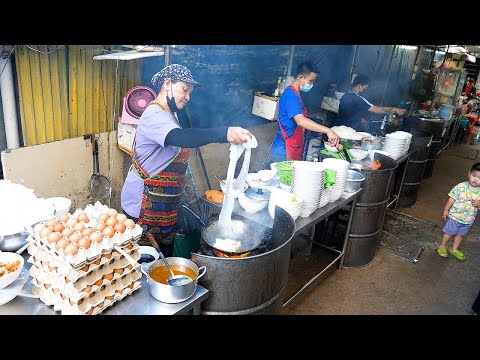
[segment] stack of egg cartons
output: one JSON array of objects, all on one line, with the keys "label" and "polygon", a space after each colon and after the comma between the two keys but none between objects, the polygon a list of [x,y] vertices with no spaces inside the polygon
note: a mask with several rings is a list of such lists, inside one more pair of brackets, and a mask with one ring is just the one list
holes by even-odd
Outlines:
[{"label": "stack of egg cartons", "polygon": [[121,300],[141,286],[139,264],[132,265],[117,249],[122,249],[137,261],[140,257],[138,242],[142,232],[142,228],[115,210],[97,202],[95,205],[89,205],[84,209],[78,209],[72,214],[65,215],[35,224],[28,251],[31,256],[28,260],[32,265],[29,270],[34,287],[33,292],[43,302],[64,314],[98,314],[116,302]]}]

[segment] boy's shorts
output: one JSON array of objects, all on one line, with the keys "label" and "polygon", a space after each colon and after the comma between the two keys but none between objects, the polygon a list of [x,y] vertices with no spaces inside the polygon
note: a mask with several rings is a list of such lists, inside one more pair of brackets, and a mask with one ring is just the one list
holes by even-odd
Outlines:
[{"label": "boy's shorts", "polygon": [[473,224],[463,224],[456,221],[448,217],[445,223],[443,230],[443,232],[449,235],[453,236],[459,234],[463,236],[465,236],[468,232],[472,225]]}]

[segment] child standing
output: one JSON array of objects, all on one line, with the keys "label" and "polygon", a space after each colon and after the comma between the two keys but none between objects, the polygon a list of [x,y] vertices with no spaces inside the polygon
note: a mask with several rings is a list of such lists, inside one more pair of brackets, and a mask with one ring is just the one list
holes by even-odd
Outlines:
[{"label": "child standing", "polygon": [[463,261],[467,258],[463,253],[458,250],[464,236],[467,234],[473,223],[477,214],[477,208],[480,207],[480,163],[475,163],[472,167],[468,175],[468,181],[457,184],[448,194],[449,198],[446,203],[443,210],[443,219],[446,220],[443,230],[444,234],[440,245],[437,250],[438,254],[443,257],[447,257],[448,255],[446,248],[448,242],[454,237],[453,246],[449,252],[456,258]]}]

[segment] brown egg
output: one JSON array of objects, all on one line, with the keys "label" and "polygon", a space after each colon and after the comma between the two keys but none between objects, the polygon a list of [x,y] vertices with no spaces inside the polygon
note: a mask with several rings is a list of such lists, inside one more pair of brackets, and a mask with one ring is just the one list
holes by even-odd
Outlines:
[{"label": "brown egg", "polygon": [[49,234],[48,233],[47,240],[50,243],[55,243],[62,238],[61,234],[58,232],[53,232]]},{"label": "brown egg", "polygon": [[87,215],[83,213],[82,213],[77,216],[77,221],[80,222],[88,223],[89,219]]},{"label": "brown egg", "polygon": [[102,232],[96,231],[89,236],[89,237],[92,242],[94,242],[101,243],[103,237],[101,233]]},{"label": "brown egg", "polygon": [[97,259],[97,260],[93,262],[93,264],[98,265],[100,264],[101,260],[102,259]]},{"label": "brown egg", "polygon": [[61,214],[58,218],[59,221],[61,222],[65,222],[69,219],[70,215],[68,214],[63,214],[62,216]]},{"label": "brown egg", "polygon": [[85,223],[81,222],[79,222],[72,228],[76,231],[81,232],[86,228]]},{"label": "brown egg", "polygon": [[82,235],[85,237],[87,237],[91,235],[94,231],[93,228],[90,228],[89,227],[85,228],[82,232]]},{"label": "brown egg", "polygon": [[75,218],[69,218],[65,223],[67,227],[69,227],[73,228],[78,222]]},{"label": "brown egg", "polygon": [[113,226],[112,227],[116,225],[117,223],[117,221],[115,217],[111,217],[105,221],[105,225],[109,226]]},{"label": "brown egg", "polygon": [[124,214],[118,214],[116,217],[117,222],[125,222],[123,221],[127,220],[127,216]]},{"label": "brown egg", "polygon": [[71,243],[65,247],[64,250],[64,254],[67,255],[72,255],[72,256],[77,254],[78,252],[78,248],[76,244],[75,243]]},{"label": "brown egg", "polygon": [[80,240],[82,236],[81,237],[81,233],[77,232],[76,232],[71,235],[70,235],[69,239],[70,241],[75,243]]},{"label": "brown egg", "polygon": [[82,290],[80,291],[82,292],[89,293],[91,291],[91,287],[92,286],[88,285]]},{"label": "brown egg", "polygon": [[112,257],[112,254],[110,253],[106,254],[103,254],[102,257],[109,259]]},{"label": "brown egg", "polygon": [[61,294],[61,298],[64,299],[67,297],[63,294]]},{"label": "brown egg", "polygon": [[133,248],[133,244],[130,244],[125,247],[130,250]]},{"label": "brown egg", "polygon": [[95,306],[101,308],[104,306],[104,301],[100,302],[100,303]]},{"label": "brown egg", "polygon": [[114,293],[122,294],[123,289],[122,291],[122,289],[118,289],[114,291],[116,292]]},{"label": "brown egg", "polygon": [[133,229],[135,227],[135,223],[134,221],[130,219],[126,219],[123,223],[126,227]]},{"label": "brown egg", "polygon": [[94,308],[93,307],[84,314],[88,315],[92,315]]},{"label": "brown egg", "polygon": [[48,228],[43,228],[40,232],[40,238],[42,239],[46,238],[49,234],[53,232],[52,229]]},{"label": "brown egg", "polygon": [[108,274],[103,275],[103,278],[109,280],[110,282],[113,278],[114,274],[113,272]]},{"label": "brown egg", "polygon": [[103,281],[103,278],[101,278],[94,283],[94,284],[98,286],[101,286]]},{"label": "brown egg", "polygon": [[109,210],[108,208],[107,215],[110,217],[116,217],[118,215],[118,211],[112,208],[110,208]]},{"label": "brown egg", "polygon": [[61,233],[62,237],[65,237],[69,238],[74,232],[74,230],[70,228],[68,228],[64,229]]},{"label": "brown egg", "polygon": [[46,223],[46,226],[49,227],[53,228],[54,226],[58,224],[58,220],[54,219],[50,219],[52,220],[48,220]]},{"label": "brown egg", "polygon": [[117,268],[119,269],[113,269],[115,270],[112,272],[117,273],[120,275],[122,275],[124,271],[124,269],[122,268]]},{"label": "brown egg", "polygon": [[77,245],[78,247],[88,249],[90,247],[91,243],[90,239],[88,237],[84,237],[77,241]]},{"label": "brown egg", "polygon": [[105,290],[106,286],[104,285],[102,285],[99,290],[101,291]]},{"label": "brown egg", "polygon": [[43,228],[44,230],[45,226],[45,225],[41,223],[40,223],[36,225],[35,226],[33,229],[34,234],[40,233]]},{"label": "brown egg", "polygon": [[45,283],[44,286],[47,290],[48,289],[51,287],[51,284],[49,284]]},{"label": "brown egg", "polygon": [[112,285],[114,285],[116,283],[116,279],[112,281],[111,284]]},{"label": "brown egg", "polygon": [[89,268],[89,265],[88,264],[84,265],[81,269],[82,271],[87,272]]},{"label": "brown egg", "polygon": [[97,218],[97,222],[105,222],[109,217],[110,216],[105,213],[102,214],[100,214]]},{"label": "brown egg", "polygon": [[129,286],[128,284],[128,288],[133,289],[134,285],[134,282],[132,282]]},{"label": "brown egg", "polygon": [[62,238],[56,242],[56,247],[57,251],[61,249],[64,249],[68,244],[69,246],[70,242],[67,238]]},{"label": "brown egg", "polygon": [[59,223],[53,227],[52,230],[55,232],[59,232],[61,233],[65,228],[65,226],[63,224]]},{"label": "brown egg", "polygon": [[133,267],[130,263],[129,266],[128,264],[126,268],[130,270],[134,269],[133,268]]},{"label": "brown egg", "polygon": [[70,283],[72,281],[67,277],[65,277],[65,281],[66,283]]},{"label": "brown egg", "polygon": [[112,299],[113,301],[114,296],[112,295],[111,296],[107,296],[104,298],[111,301]]},{"label": "brown egg", "polygon": [[114,225],[114,231],[117,232],[124,233],[126,228],[126,226],[122,223],[118,223]]},{"label": "brown egg", "polygon": [[98,231],[102,232],[106,227],[107,226],[103,223],[97,223],[94,228],[94,231]]},{"label": "brown egg", "polygon": [[112,228],[114,227],[109,226],[107,227],[102,231],[102,235],[111,238],[114,236],[115,232],[116,231]]},{"label": "brown egg", "polygon": [[94,292],[92,292],[89,296],[89,298],[93,298],[94,297],[96,293]]}]

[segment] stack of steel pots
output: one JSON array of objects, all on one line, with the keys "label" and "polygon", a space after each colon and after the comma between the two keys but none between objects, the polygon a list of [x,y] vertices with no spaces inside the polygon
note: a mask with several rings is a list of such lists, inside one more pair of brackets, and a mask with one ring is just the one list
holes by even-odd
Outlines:
[{"label": "stack of steel pots", "polygon": [[379,160],[382,164],[380,169],[376,170],[362,170],[362,174],[366,175],[362,185],[363,189],[357,200],[356,207],[354,212],[350,230],[349,241],[346,251],[344,265],[347,267],[360,267],[369,264],[373,259],[378,245],[378,241],[383,227],[385,214],[390,196],[390,186],[393,176],[398,165],[396,161],[389,157],[379,153],[375,153],[375,160]]},{"label": "stack of steel pots", "polygon": [[425,168],[428,160],[428,156],[432,140],[432,134],[421,130],[411,129],[410,132],[413,135],[410,150],[413,151],[408,162],[401,192],[396,206],[404,208],[413,206],[416,202],[418,189],[422,181]]},{"label": "stack of steel pots", "polygon": [[432,142],[429,148],[428,157],[424,171],[423,178],[428,178],[432,176],[435,162],[441,150],[442,144],[442,139],[445,128],[445,123],[442,119],[436,118],[428,118],[424,117],[408,116],[403,119],[402,126],[402,130],[410,132],[411,129],[421,130],[432,134]]}]

